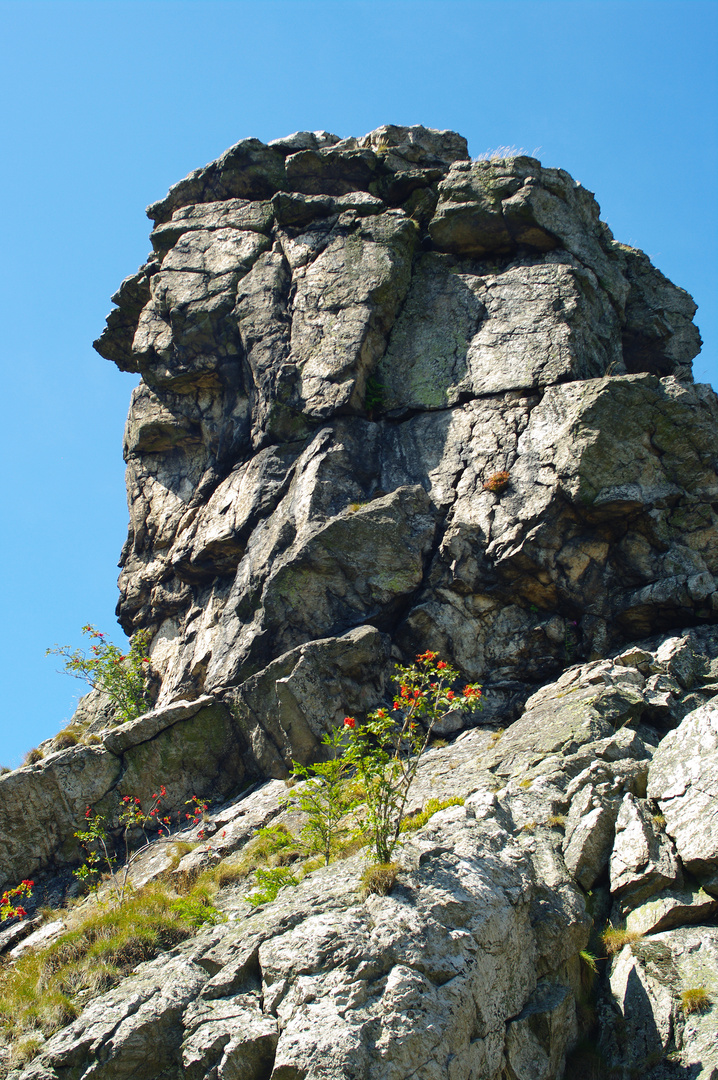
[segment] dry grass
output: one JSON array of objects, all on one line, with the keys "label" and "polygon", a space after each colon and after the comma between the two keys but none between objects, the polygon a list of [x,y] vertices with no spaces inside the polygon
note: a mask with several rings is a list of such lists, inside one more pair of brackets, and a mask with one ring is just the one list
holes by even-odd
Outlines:
[{"label": "dry grass", "polygon": [[398,870],[398,864],[393,863],[379,863],[371,865],[363,874],[361,879],[363,897],[373,894],[383,896],[388,894],[394,886]]},{"label": "dry grass", "polygon": [[472,160],[477,161],[489,161],[510,160],[514,158],[528,155],[524,148],[518,148],[514,146],[497,146],[499,147],[487,150]]},{"label": "dry grass", "polygon": [[681,992],[680,997],[681,1008],[685,1014],[703,1013],[709,1010],[712,1005],[712,1000],[704,986],[690,988]]},{"label": "dry grass", "polygon": [[624,928],[607,927],[600,936],[608,955],[612,955],[618,952],[627,944],[631,944],[641,939],[643,935],[636,931],[629,931]]},{"label": "dry grass", "polygon": [[59,732],[54,739],[54,749],[60,750],[72,747],[78,744],[79,738],[77,731],[66,728]]},{"label": "dry grass", "polygon": [[508,471],[502,470],[491,475],[482,485],[483,489],[495,493],[499,493],[504,490],[508,486],[510,479],[510,475]]}]

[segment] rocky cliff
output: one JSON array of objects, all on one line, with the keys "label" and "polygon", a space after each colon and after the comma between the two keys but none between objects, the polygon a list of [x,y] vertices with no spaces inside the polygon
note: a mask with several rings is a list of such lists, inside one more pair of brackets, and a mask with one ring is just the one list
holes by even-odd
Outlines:
[{"label": "rocky cliff", "polygon": [[[140,373],[125,432],[130,528],[121,563],[119,616],[125,631],[149,630],[157,707],[145,717],[117,728],[97,694],[84,701],[75,722],[83,742],[0,779],[0,878],[7,883],[36,872],[59,895],[78,853],[73,834],[88,802],[116,822],[121,791],[145,795],[164,781],[177,806],[195,794],[215,800],[199,846],[176,866],[154,855],[135,884],[172,873],[191,876],[235,858],[270,821],[297,825],[281,801],[292,760],[316,760],[325,730],[384,701],[393,664],[431,647],[485,687],[484,712],[443,722],[449,745],[426,754],[412,798],[418,812],[430,798],[463,800],[431,817],[400,849],[398,882],[389,896],[358,897],[362,854],[315,872],[255,913],[228,877],[215,901],[230,919],[148,962],[41,1045],[22,1078],[383,1079],[515,1080],[650,1075],[653,1080],[718,1076],[715,1024],[718,882],[716,730],[718,574],[718,399],[689,375],[700,344],[691,297],[665,279],[644,254],[614,240],[592,195],[565,174],[528,157],[473,162],[460,135],[426,129],[384,127],[358,140],[305,132],[270,144],[245,139],[151,206],[153,252],[138,273],[122,282],[97,350],[124,370]],[[609,919],[629,935],[613,960],[581,960]],[[681,992],[703,989],[702,1007],[687,1012]]]}]

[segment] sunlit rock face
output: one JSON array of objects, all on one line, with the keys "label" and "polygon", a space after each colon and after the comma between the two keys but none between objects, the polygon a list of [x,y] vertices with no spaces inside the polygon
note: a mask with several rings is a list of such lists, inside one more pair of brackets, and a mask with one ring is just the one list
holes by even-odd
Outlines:
[{"label": "sunlit rock face", "polygon": [[343,697],[365,708],[377,703],[391,662],[431,647],[487,688],[484,715],[509,715],[539,685],[576,660],[601,658],[631,639],[715,619],[718,560],[714,506],[718,506],[716,398],[710,387],[692,384],[689,364],[701,347],[691,298],[657,271],[643,253],[615,241],[592,195],[565,173],[528,157],[472,162],[464,139],[454,132],[386,126],[356,140],[307,131],[268,144],[245,139],[151,206],[153,254],[122,286],[96,349],[124,370],[140,373],[124,435],[131,528],[122,556],[120,619],[127,632],[149,627],[161,705],[210,693],[230,704],[253,740],[261,727],[264,759],[287,756],[296,729],[306,754],[344,706],[316,690],[331,666]]}]

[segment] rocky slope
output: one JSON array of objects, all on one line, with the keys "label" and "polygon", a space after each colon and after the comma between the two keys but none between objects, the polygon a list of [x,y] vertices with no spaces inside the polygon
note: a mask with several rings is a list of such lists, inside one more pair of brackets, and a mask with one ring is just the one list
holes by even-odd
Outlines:
[{"label": "rocky slope", "polygon": [[[194,795],[214,800],[200,843],[175,867],[165,847],[136,866],[135,883],[200,873],[236,858],[268,822],[299,826],[282,802],[292,760],[316,760],[323,732],[386,699],[393,664],[431,647],[485,687],[484,712],[443,723],[450,744],[425,755],[411,798],[414,812],[433,799],[461,798],[406,838],[390,895],[360,897],[364,852],[315,871],[257,911],[246,902],[247,883],[221,886],[215,901],[229,918],[141,966],[40,1046],[27,1068],[5,1054],[5,1070],[24,1080],[119,1078],[218,1080],[405,1080],[540,1080],[651,1076],[651,1080],[718,1077],[715,1016],[718,889],[717,618],[718,401],[710,387],[693,385],[689,366],[700,345],[692,301],[637,251],[614,241],[591,194],[565,174],[529,158],[471,162],[461,136],[426,129],[385,127],[359,140],[305,132],[268,144],[245,139],[151,207],[153,254],[122,286],[96,349],[124,370],[141,373],[124,434],[131,530],[122,555],[119,614],[125,630],[150,630],[156,706],[151,713],[119,728],[101,695],[85,698],[74,721],[81,744],[61,750],[51,739],[40,762],[0,778],[0,886],[34,874],[42,896],[64,896],[79,854],[74,834],[88,804],[117,826],[121,794],[147,795],[165,782],[176,810]],[[9,959],[66,931],[62,918],[36,929],[32,918],[0,935]],[[607,957],[600,933],[609,920],[628,937],[593,973],[582,949]],[[688,1013],[681,993],[703,991],[701,1009]]]},{"label": "rocky slope", "polygon": [[[718,630],[704,630],[630,647],[615,658],[574,667],[531,698],[522,717],[504,732],[473,729],[426,753],[410,796],[409,817],[433,799],[461,801],[436,813],[399,847],[397,881],[387,896],[360,893],[365,852],[310,872],[296,887],[285,887],[274,901],[253,909],[246,899],[248,885],[229,876],[215,900],[229,921],[206,928],[88,1004],[77,1019],[41,1045],[32,1064],[9,1071],[13,1080],[160,1078],[287,1080],[446,1078],[485,1080],[580,1080],[584,1077],[714,1078],[718,1073],[715,1007],[691,1015],[681,1004],[686,991],[699,991],[718,1005],[718,817],[718,704]],[[232,863],[264,826],[285,824],[296,832],[298,812],[285,808],[287,791],[282,781],[269,781],[254,792],[220,806],[202,823],[174,836],[196,845],[177,865],[168,846],[152,848],[132,870],[136,886],[168,873],[177,877]],[[16,955],[67,929],[56,921],[18,943],[19,931],[2,943]],[[610,958],[598,933],[609,921],[628,930]],[[592,982],[590,948],[598,955],[599,978]]]}]

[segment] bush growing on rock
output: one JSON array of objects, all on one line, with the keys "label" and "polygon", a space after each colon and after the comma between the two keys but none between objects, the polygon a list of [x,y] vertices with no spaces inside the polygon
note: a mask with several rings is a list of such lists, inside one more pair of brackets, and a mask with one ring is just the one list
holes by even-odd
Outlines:
[{"label": "bush growing on rock", "polygon": [[91,624],[86,624],[81,631],[93,640],[89,654],[80,649],[72,651],[69,646],[55,646],[46,650],[46,655],[59,655],[65,659],[64,672],[87,682],[91,687],[105,693],[113,703],[117,718],[123,722],[131,721],[152,706],[148,690],[150,666],[150,658],[147,651],[151,635],[146,631],[138,631],[132,639],[128,653],[124,653]]},{"label": "bush growing on rock", "polygon": [[437,660],[438,652],[425,651],[409,666],[395,665],[397,691],[392,710],[381,708],[369,713],[365,724],[358,724],[353,716],[344,717],[344,729],[326,735],[322,742],[334,753],[329,762],[307,767],[295,763],[295,770],[309,781],[300,793],[288,799],[308,815],[309,822],[304,831],[308,844],[328,861],[333,851],[349,831],[345,819],[351,805],[345,780],[352,773],[356,778],[365,808],[358,830],[369,844],[378,863],[387,865],[398,842],[405,816],[407,798],[417,770],[420,757],[428,745],[435,725],[456,709],[467,711],[481,707],[481,688],[468,683],[459,694],[452,689],[460,674],[445,661]]}]

